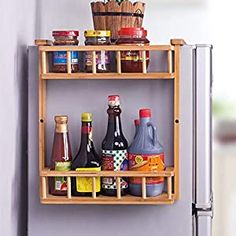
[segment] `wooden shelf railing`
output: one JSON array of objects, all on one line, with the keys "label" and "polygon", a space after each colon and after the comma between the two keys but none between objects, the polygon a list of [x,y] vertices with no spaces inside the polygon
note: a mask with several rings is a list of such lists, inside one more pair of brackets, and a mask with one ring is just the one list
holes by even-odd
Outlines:
[{"label": "wooden shelf railing", "polygon": [[[175,77],[175,73],[173,71],[173,54],[175,47],[171,45],[157,45],[141,46],[129,45],[125,46],[119,45],[97,46],[42,46],[40,41],[39,47],[38,45],[40,55],[41,65],[41,79],[85,79],[89,78],[94,79],[117,79],[121,78],[134,79],[154,79],[152,78],[161,79],[172,79]],[[121,60],[121,51],[140,51],[142,54],[142,73],[122,73]],[[85,52],[89,51],[92,52],[92,73],[72,73],[71,68],[71,51]],[[167,58],[168,70],[167,72],[148,72],[147,68],[146,59],[146,51],[166,51],[168,54]],[[116,52],[116,73],[105,73],[99,74],[96,70],[96,52],[99,51]],[[56,51],[67,51],[67,73],[51,73],[49,70],[49,61],[48,57],[49,53]]]},{"label": "wooden shelf railing", "polygon": [[[175,199],[173,192],[172,179],[175,175],[175,171],[173,167],[168,167],[163,171],[151,171],[147,172],[139,171],[99,171],[101,172],[83,171],[80,172],[76,171],[55,171],[45,168],[41,171],[40,176],[42,180],[42,190],[41,203],[47,203],[57,204],[60,202],[66,202],[66,204],[80,204],[84,203],[89,204],[105,204],[109,201],[109,204],[128,204],[133,201],[132,205],[133,204],[155,204],[169,204],[173,203]],[[93,188],[91,197],[73,197],[71,193],[71,177],[87,177],[92,178],[92,184]],[[140,197],[128,195],[126,196],[121,196],[120,181],[121,177],[138,177],[142,178],[142,194]],[[101,195],[97,196],[96,189],[96,181],[97,177],[115,177],[117,186],[117,196],[113,197],[107,197]],[[167,179],[167,192],[155,197],[148,197],[146,189],[146,179],[150,177],[162,177]],[[48,177],[67,177],[67,182],[68,188],[67,193],[67,197],[63,197],[53,196],[47,193],[49,192]]]}]

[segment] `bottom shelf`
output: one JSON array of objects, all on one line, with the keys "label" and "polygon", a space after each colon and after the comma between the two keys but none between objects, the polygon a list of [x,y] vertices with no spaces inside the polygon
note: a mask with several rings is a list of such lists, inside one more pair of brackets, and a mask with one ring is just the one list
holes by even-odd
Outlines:
[{"label": "bottom shelf", "polygon": [[94,204],[92,205],[100,204],[109,205],[107,204],[116,205],[156,205],[173,204],[174,202],[174,198],[168,199],[168,197],[167,193],[164,193],[160,195],[155,197],[148,197],[145,199],[136,196],[128,195],[123,196],[119,199],[116,198],[118,197],[111,197],[100,195],[96,198],[95,199],[91,197],[74,197],[68,198],[65,196],[62,197],[60,196],[47,195],[47,197],[45,198],[41,198],[41,203],[44,204]]}]

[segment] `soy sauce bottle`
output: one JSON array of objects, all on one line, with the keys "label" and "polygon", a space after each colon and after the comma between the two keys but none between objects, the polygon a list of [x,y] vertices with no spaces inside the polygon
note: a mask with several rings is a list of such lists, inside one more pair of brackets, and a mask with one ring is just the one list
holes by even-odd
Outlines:
[{"label": "soy sauce bottle", "polygon": [[[100,171],[101,169],[100,158],[95,149],[92,137],[92,114],[87,112],[82,114],[81,119],[82,123],[81,130],[81,142],[79,150],[72,163],[72,170],[81,171]],[[92,178],[83,177],[73,177],[71,181],[72,181],[72,195],[75,196],[92,196]],[[96,178],[96,193],[98,194],[99,193],[101,189],[100,178]]]},{"label": "soy sauce bottle", "polygon": [[[105,137],[102,143],[102,170],[117,171],[124,171],[128,170],[128,152],[127,154],[128,143],[122,132],[121,119],[120,97],[117,95],[108,96],[108,107],[107,111],[108,115],[108,121],[107,132]],[[110,196],[116,196],[117,193],[116,178],[112,177],[102,177],[102,194]],[[128,183],[127,178],[121,178],[121,195],[126,195],[128,188]]]},{"label": "soy sauce bottle", "polygon": [[[54,116],[55,122],[55,129],[51,161],[51,170],[62,171],[67,171],[71,170],[71,162],[72,158],[71,149],[69,138],[68,127],[67,122],[68,124],[68,117],[63,115],[59,116]],[[66,177],[56,177],[54,178],[50,178],[49,181],[50,189],[49,187],[50,194],[59,196],[63,196],[67,195],[67,181]]]},{"label": "soy sauce bottle", "polygon": [[[128,150],[129,152],[129,170],[134,171],[164,171],[165,167],[164,156],[164,149],[157,137],[157,128],[153,125],[151,117],[151,110],[146,108],[144,109],[140,109],[139,113],[139,117],[140,123],[135,137]],[[164,177],[147,177],[146,180],[146,188],[147,196],[150,197],[156,196],[162,194],[164,187]],[[137,196],[142,196],[142,178],[132,177],[129,180],[129,190],[130,194]]]}]

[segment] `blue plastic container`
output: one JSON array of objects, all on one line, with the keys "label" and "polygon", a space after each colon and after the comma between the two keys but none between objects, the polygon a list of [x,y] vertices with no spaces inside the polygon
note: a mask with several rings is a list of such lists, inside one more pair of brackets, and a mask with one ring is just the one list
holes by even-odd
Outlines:
[{"label": "blue plastic container", "polygon": [[[129,156],[129,170],[138,171],[160,171],[165,169],[164,160],[164,151],[162,146],[158,140],[157,135],[156,128],[151,121],[151,109],[142,109],[139,111],[140,119],[140,124],[138,127],[137,132],[135,136],[133,141],[128,150]],[[164,187],[164,178],[160,177],[156,177],[154,178],[146,178],[146,192],[148,197],[155,196],[162,194]],[[142,182],[141,178],[129,178],[129,190],[130,194],[137,196],[142,196]]]}]

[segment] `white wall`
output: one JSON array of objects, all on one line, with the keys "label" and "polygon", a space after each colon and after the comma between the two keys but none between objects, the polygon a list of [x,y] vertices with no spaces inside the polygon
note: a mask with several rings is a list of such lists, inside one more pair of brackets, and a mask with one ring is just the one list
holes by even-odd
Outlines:
[{"label": "white wall", "polygon": [[[174,4],[158,4],[155,0],[150,1],[146,0],[146,11],[144,21],[144,27],[148,28],[149,35],[148,37],[151,41],[151,43],[160,43],[164,44],[169,43],[170,38],[184,38],[187,43],[208,43],[210,42],[208,30],[209,31],[208,9],[206,4],[187,4],[183,3],[178,5]],[[39,16],[41,20],[39,29],[37,32],[38,37],[45,38],[51,38],[51,31],[54,29],[77,29],[81,30],[81,44],[84,40],[83,31],[87,29],[91,29],[93,25],[90,6],[90,1],[84,0],[80,1],[70,0],[63,0],[53,1],[41,0],[40,12]]]},{"label": "white wall", "polygon": [[27,136],[26,129],[27,121],[27,44],[33,44],[35,24],[35,0],[20,0],[22,1],[12,0],[4,1],[0,0],[0,15],[1,19],[0,26],[1,31],[0,44],[0,69],[1,73],[0,80],[0,105],[1,109],[0,118],[0,127],[1,131],[0,140],[0,148],[1,152],[0,159],[0,174],[1,178],[0,185],[0,235],[7,236],[26,235],[27,192],[27,174],[27,152],[26,154]]}]

